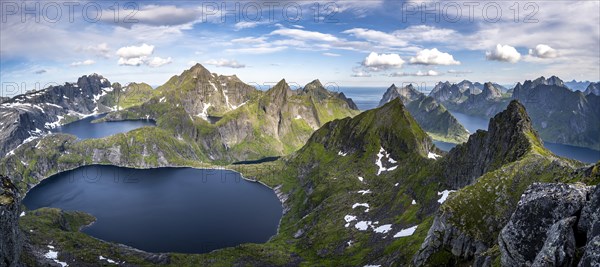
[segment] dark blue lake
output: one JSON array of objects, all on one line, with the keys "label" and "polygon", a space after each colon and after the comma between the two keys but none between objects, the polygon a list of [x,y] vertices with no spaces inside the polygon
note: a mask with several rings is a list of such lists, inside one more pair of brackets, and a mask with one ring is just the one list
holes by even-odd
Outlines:
[{"label": "dark blue lake", "polygon": [[[544,142],[544,146],[555,154],[564,157],[581,161],[587,163],[594,163],[600,160],[600,151],[590,149],[586,148],[554,143]],[[473,133],[478,129],[487,130],[489,120],[484,118],[477,117],[453,111],[451,112],[456,118],[469,132]],[[443,150],[448,151],[456,145],[454,144],[438,141],[434,141],[437,147]]]},{"label": "dark blue lake", "polygon": [[31,210],[43,207],[53,207],[69,210],[85,211],[96,217],[97,221],[90,226],[83,229],[85,233],[103,240],[117,242],[150,252],[205,253],[216,249],[235,246],[244,243],[263,243],[276,233],[282,213],[281,203],[271,189],[261,184],[244,180],[239,173],[225,170],[204,170],[189,168],[162,168],[141,170],[111,166],[92,165],[57,174],[44,180],[29,191],[23,201],[24,205]]},{"label": "dark blue lake", "polygon": [[105,113],[100,115],[90,116],[74,122],[63,125],[53,129],[53,132],[71,134],[76,136],[80,139],[100,138],[105,137],[119,133],[122,133],[146,126],[156,126],[155,122],[152,120],[132,120],[109,122],[92,123],[93,120],[99,119],[105,116]]}]

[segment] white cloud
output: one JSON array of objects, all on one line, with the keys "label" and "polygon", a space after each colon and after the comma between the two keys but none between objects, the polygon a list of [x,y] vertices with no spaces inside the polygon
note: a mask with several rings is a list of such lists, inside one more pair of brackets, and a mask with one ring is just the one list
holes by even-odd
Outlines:
[{"label": "white cloud", "polygon": [[90,65],[95,64],[95,61],[90,59],[87,60],[74,62],[69,65],[73,66],[77,66]]},{"label": "white cloud", "polygon": [[231,40],[232,43],[247,44],[261,44],[265,43],[266,39],[265,37],[244,37],[242,38],[238,38]]},{"label": "white cloud", "polygon": [[533,49],[529,49],[529,55],[540,58],[554,58],[558,57],[558,53],[556,50],[549,46],[544,44],[539,44]]},{"label": "white cloud", "polygon": [[83,51],[88,52],[100,57],[109,58],[110,56],[110,49],[107,43],[101,43],[97,45],[91,45],[84,48],[78,48],[77,51]]},{"label": "white cloud", "polygon": [[400,68],[404,64],[404,60],[402,60],[398,54],[380,54],[372,52],[363,60],[362,65],[372,71],[377,71],[386,70],[392,68]]},{"label": "white cloud", "polygon": [[453,56],[447,53],[442,52],[435,48],[430,50],[428,49],[424,49],[418,52],[415,57],[410,58],[410,64],[436,65],[459,65],[461,62],[454,60]]},{"label": "white cloud", "polygon": [[357,38],[364,39],[373,42],[373,41],[384,45],[393,47],[398,46],[402,47],[407,45],[407,42],[391,34],[375,30],[366,29],[362,28],[356,28],[348,30],[341,32],[344,33],[349,34]]},{"label": "white cloud", "polygon": [[415,73],[398,72],[390,74],[391,77],[395,77],[414,76],[438,76],[441,74],[436,71],[432,70],[430,70],[426,72],[418,71]]},{"label": "white cloud", "polygon": [[146,59],[146,57],[140,57],[136,58],[119,58],[118,63],[118,65],[134,66],[138,66],[144,64],[144,62]]},{"label": "white cloud", "polygon": [[168,64],[172,63],[172,58],[170,57],[166,58],[154,57],[152,59],[145,62],[144,63],[149,66],[152,67],[159,67]]},{"label": "white cloud", "polygon": [[159,67],[168,64],[172,62],[172,58],[170,57],[167,58],[155,57],[150,58],[154,51],[154,45],[149,45],[145,43],[139,46],[130,46],[122,47],[117,50],[116,54],[120,57],[118,61],[118,65],[135,66],[146,65],[150,67]]},{"label": "white cloud", "polygon": [[361,71],[357,71],[359,72],[355,72],[350,76],[353,77],[371,77],[371,74]]},{"label": "white cloud", "polygon": [[302,40],[303,41],[308,40],[328,42],[332,42],[339,41],[339,39],[333,35],[313,31],[309,31],[296,29],[281,28],[283,29],[278,29],[271,32],[270,35],[277,35],[289,37],[296,39]]},{"label": "white cloud", "polygon": [[137,58],[145,56],[149,56],[153,54],[154,49],[154,45],[148,45],[144,43],[140,46],[133,46],[121,47],[121,48],[117,50],[116,54],[122,58],[128,59],[131,58]]},{"label": "white cloud", "polygon": [[234,25],[234,29],[237,30],[252,28],[256,27],[260,25],[267,24],[270,22],[268,21],[242,21],[235,24]]},{"label": "white cloud", "polygon": [[[119,17],[118,26],[131,27],[134,25],[144,24],[154,26],[173,26],[193,23],[200,20],[202,11],[200,7],[196,7],[184,8],[171,5],[146,5],[140,7],[132,16],[126,17],[126,15]],[[114,23],[115,21],[113,16],[102,16],[101,20],[108,23]],[[112,10],[105,10],[111,14],[112,14]]]},{"label": "white cloud", "polygon": [[338,57],[341,55],[336,53],[324,52],[326,53],[321,53],[325,56],[334,57]]},{"label": "white cloud", "polygon": [[507,62],[514,63],[518,62],[521,58],[521,56],[519,52],[513,47],[508,45],[505,45],[497,44],[495,48],[493,50],[489,51],[486,52],[486,59],[489,60],[502,61]]},{"label": "white cloud", "polygon": [[241,48],[231,49],[227,49],[226,52],[244,54],[265,54],[277,52],[281,51],[287,48],[288,47],[282,46],[272,46],[267,44],[265,45],[260,45],[253,47]]},{"label": "white cloud", "polygon": [[220,59],[218,60],[210,59],[212,60],[205,61],[204,64],[209,65],[211,65],[219,67],[238,68],[245,68],[246,66],[245,64],[241,64],[239,63],[235,60]]}]

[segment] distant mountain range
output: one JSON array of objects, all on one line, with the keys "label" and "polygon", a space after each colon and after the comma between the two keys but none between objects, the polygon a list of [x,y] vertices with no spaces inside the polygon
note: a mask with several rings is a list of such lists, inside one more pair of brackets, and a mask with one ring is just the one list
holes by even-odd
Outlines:
[{"label": "distant mountain range", "polygon": [[583,91],[593,82],[587,81],[577,81],[573,79],[574,80],[570,81],[564,82],[564,85],[568,88],[573,91],[578,91],[576,90]]},{"label": "distant mountain range", "polygon": [[[136,266],[172,265],[177,266],[369,266],[443,266],[470,265],[543,266],[548,262],[558,262],[557,266],[568,266],[572,262],[593,263],[599,252],[597,226],[600,222],[600,190],[592,185],[600,183],[600,163],[589,165],[556,156],[544,147],[530,111],[542,120],[555,116],[569,122],[567,129],[585,136],[596,124],[591,121],[598,96],[569,91],[557,78],[529,80],[516,86],[511,97],[491,83],[484,83],[479,94],[464,94],[466,86],[441,84],[435,95],[457,107],[472,112],[490,111],[484,104],[507,106],[490,119],[487,131],[479,130],[445,154],[433,144],[429,131],[450,137],[465,130],[434,96],[423,96],[411,85],[401,88],[392,85],[384,95],[380,107],[359,113],[352,100],[339,93],[327,91],[317,79],[295,91],[283,80],[267,91],[259,91],[232,76],[214,75],[198,64],[154,90],[143,84],[120,85],[95,74],[79,78],[77,86],[69,84],[15,97],[1,104],[3,116],[22,116],[8,132],[63,123],[61,115],[76,117],[110,111],[103,120],[153,118],[157,125],[97,139],[77,140],[76,136],[61,134],[27,135],[36,141],[25,142],[0,160],[0,227],[6,234],[0,235],[0,255],[10,262],[20,258],[41,266],[49,262],[46,252],[51,247],[58,258],[72,266],[93,266],[101,257]],[[272,188],[283,205],[283,215],[276,235],[264,244],[244,244],[203,254],[151,253],[96,239],[79,230],[94,221],[94,216],[81,212],[45,208],[21,213],[21,198],[28,190],[53,174],[92,164],[114,165],[135,168],[179,167],[230,168]],[[229,165],[232,161],[260,158],[266,155],[284,155],[275,161],[249,165]],[[535,99],[535,104],[520,104]]]},{"label": "distant mountain range", "polygon": [[460,91],[457,85],[446,83],[439,83],[430,95],[450,110],[486,118],[490,118],[504,109],[513,98],[522,102],[527,109],[532,119],[533,127],[538,130],[542,139],[551,142],[586,147],[600,150],[600,125],[596,122],[600,121],[600,96],[595,94],[598,83],[593,83],[588,86],[589,90],[584,93],[580,91],[570,91],[559,77],[553,76],[549,78],[540,77],[534,80],[529,80],[517,84],[509,93],[504,93],[492,83],[486,83],[481,94],[465,96],[464,92]]},{"label": "distant mountain range", "polygon": [[454,143],[461,143],[467,140],[469,133],[446,109],[443,105],[439,104],[433,97],[426,95],[416,90],[412,84],[399,88],[393,83],[386,91],[379,103],[379,107],[395,99],[399,98],[422,128],[434,139]]},{"label": "distant mountain range", "polygon": [[198,157],[213,161],[233,161],[259,159],[263,157],[284,155],[294,151],[304,144],[314,130],[331,120],[359,114],[356,104],[342,93],[327,91],[317,79],[298,90],[291,90],[284,79],[267,91],[261,91],[241,81],[235,76],[224,76],[209,72],[202,65],[198,64],[178,75],[174,76],[163,85],[155,89],[144,83],[132,83],[122,87],[119,83],[112,84],[105,78],[97,74],[81,77],[76,84],[69,83],[14,97],[0,104],[0,128],[0,155],[8,153],[23,143],[47,134],[54,127],[90,115],[111,112],[101,121],[135,119],[155,119],[158,127],[172,133],[172,138],[190,141],[200,146],[202,152]]}]

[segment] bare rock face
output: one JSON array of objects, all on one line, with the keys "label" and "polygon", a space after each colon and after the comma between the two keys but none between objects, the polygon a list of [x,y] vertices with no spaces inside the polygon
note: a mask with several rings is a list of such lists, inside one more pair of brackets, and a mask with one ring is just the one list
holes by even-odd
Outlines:
[{"label": "bare rock face", "polygon": [[576,220],[576,216],[585,205],[589,188],[583,185],[535,183],[523,194],[517,208],[508,223],[502,230],[499,236],[499,243],[501,254],[502,266],[569,266],[574,257],[575,241],[573,230]]},{"label": "bare rock face", "polygon": [[577,217],[573,216],[562,220],[561,220],[553,225],[547,233],[547,237],[542,248],[536,257],[532,265],[533,266],[572,266],[575,255],[576,243],[573,227],[576,223]]},{"label": "bare rock face", "polygon": [[506,110],[498,114],[490,120],[488,131],[483,131],[479,130],[469,137],[468,142],[457,146],[449,152],[443,163],[445,167],[444,176],[447,177],[448,185],[452,188],[461,188],[473,182],[476,178],[489,171],[495,170],[506,163],[516,161],[529,151],[535,143],[541,144],[541,140],[533,129],[531,124],[531,120],[522,104],[516,101],[512,101],[508,106]]},{"label": "bare rock face", "polygon": [[599,266],[600,264],[600,236],[595,236],[595,237],[588,241],[586,247],[585,252],[580,261],[578,266],[582,267],[593,266]]},{"label": "bare rock face", "polygon": [[579,231],[585,233],[588,241],[590,241],[596,236],[600,236],[600,186],[596,186],[595,190],[590,194],[590,199],[583,209],[577,226]]},{"label": "bare rock face", "polygon": [[21,243],[21,235],[19,231],[18,222],[20,210],[20,196],[18,190],[14,185],[11,180],[6,177],[2,176],[0,178],[0,266],[17,266],[18,261],[22,246]]},{"label": "bare rock face", "polygon": [[111,109],[103,104],[103,97],[113,91],[109,81],[98,74],[80,77],[76,83],[68,83],[64,85],[52,86],[36,92],[30,92],[16,96],[8,100],[3,101],[0,105],[0,156],[7,154],[25,141],[45,134],[59,123],[63,117],[69,116],[78,117],[91,114],[105,112]]}]

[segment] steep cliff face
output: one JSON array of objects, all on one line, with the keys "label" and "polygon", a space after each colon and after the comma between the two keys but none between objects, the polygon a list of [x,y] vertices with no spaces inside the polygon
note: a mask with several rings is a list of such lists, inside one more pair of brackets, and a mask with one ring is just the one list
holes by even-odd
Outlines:
[{"label": "steep cliff face", "polygon": [[20,213],[20,207],[21,197],[18,189],[14,186],[12,181],[8,177],[0,176],[0,259],[0,266],[18,266],[19,258],[22,247],[22,239],[18,224]]},{"label": "steep cliff face", "polygon": [[509,105],[506,110],[498,114],[490,120],[488,131],[478,131],[474,134],[470,136],[468,142],[460,145],[451,150],[443,160],[444,170],[444,175],[447,179],[448,185],[454,188],[461,188],[471,183],[478,177],[487,172],[499,168],[505,164],[516,161],[532,150],[536,147],[543,151],[542,142],[531,125],[531,120],[527,114],[524,106],[517,101],[513,101]]},{"label": "steep cliff face", "polygon": [[382,106],[387,103],[396,98],[400,98],[403,103],[406,104],[418,99],[424,94],[416,90],[412,84],[410,84],[401,88],[396,87],[393,83],[386,91],[380,101],[378,106]]},{"label": "steep cliff face", "polygon": [[413,263],[418,266],[436,263],[443,264],[471,263],[477,266],[489,266],[493,260],[499,260],[497,240],[499,233],[509,220],[516,207],[522,193],[533,183],[557,180],[568,181],[582,179],[588,175],[584,169],[575,170],[578,166],[554,156],[542,146],[541,141],[533,129],[524,107],[519,103],[514,101],[509,104],[508,108],[491,119],[488,131],[479,131],[471,136],[468,142],[452,149],[440,162],[440,174],[449,188],[458,189],[441,206],[418,253],[413,257]]},{"label": "steep cliff face", "polygon": [[596,122],[600,120],[600,97],[593,94],[586,95],[578,91],[574,92],[565,87],[562,82],[557,81],[543,80],[541,78],[533,81],[527,81],[522,85],[518,84],[515,88],[512,97],[522,102],[527,108],[533,120],[533,126],[539,131],[542,138],[550,142],[569,144],[588,147],[598,150],[600,149],[600,140],[596,137],[600,135],[600,125]]},{"label": "steep cliff face", "polygon": [[4,155],[17,147],[22,143],[48,133],[51,129],[65,122],[88,115],[109,111],[111,108],[106,106],[104,102],[107,94],[111,94],[113,90],[109,81],[96,73],[91,75],[80,77],[76,83],[69,83],[59,86],[54,86],[35,92],[31,92],[16,96],[0,104],[0,155]]},{"label": "steep cliff face", "polygon": [[596,82],[594,83],[590,83],[586,89],[585,88],[584,94],[587,95],[593,94],[597,96],[600,96],[600,82]]}]

